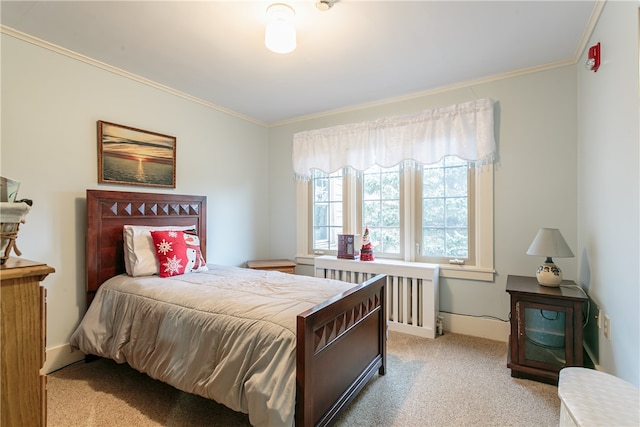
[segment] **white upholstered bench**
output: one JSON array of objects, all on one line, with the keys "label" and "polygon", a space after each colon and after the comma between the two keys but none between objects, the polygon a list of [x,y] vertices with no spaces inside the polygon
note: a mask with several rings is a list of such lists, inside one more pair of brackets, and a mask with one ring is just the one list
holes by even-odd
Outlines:
[{"label": "white upholstered bench", "polygon": [[632,426],[636,427],[640,426],[640,393],[638,388],[621,379],[609,374],[591,369],[575,367],[567,367],[560,371],[558,387],[558,394],[561,401],[560,426],[598,427],[603,426]]}]

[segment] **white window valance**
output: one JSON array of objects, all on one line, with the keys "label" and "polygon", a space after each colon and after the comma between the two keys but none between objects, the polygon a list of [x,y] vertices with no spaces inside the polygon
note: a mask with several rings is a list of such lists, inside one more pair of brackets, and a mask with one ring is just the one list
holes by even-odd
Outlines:
[{"label": "white window valance", "polygon": [[494,102],[490,99],[481,99],[446,107],[422,111],[413,115],[389,117],[360,123],[349,124],[295,133],[293,140],[293,166],[296,177],[302,179],[310,179],[312,169],[317,169],[326,173],[331,173],[345,167],[351,167],[359,171],[363,171],[376,164],[382,167],[390,167],[406,160],[412,160],[424,164],[438,163],[444,156],[454,155],[468,161],[481,162],[490,162],[495,155],[496,145],[494,137]]}]

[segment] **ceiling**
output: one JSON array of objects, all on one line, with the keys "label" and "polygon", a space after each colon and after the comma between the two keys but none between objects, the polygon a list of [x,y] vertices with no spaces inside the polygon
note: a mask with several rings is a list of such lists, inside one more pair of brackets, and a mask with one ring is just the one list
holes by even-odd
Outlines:
[{"label": "ceiling", "polygon": [[327,11],[317,10],[314,0],[288,2],[296,11],[297,49],[290,54],[275,54],[264,47],[264,31],[267,6],[276,1],[1,1],[0,16],[3,32],[40,43],[44,41],[194,98],[220,109],[264,125],[270,125],[367,104],[411,96],[467,82],[547,67],[575,63],[584,48],[599,9],[597,1],[340,1]]}]

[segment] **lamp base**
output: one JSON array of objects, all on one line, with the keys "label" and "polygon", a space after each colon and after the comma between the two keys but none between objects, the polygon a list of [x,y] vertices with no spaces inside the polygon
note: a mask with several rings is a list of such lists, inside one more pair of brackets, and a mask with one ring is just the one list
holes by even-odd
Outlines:
[{"label": "lamp base", "polygon": [[550,287],[558,287],[562,281],[562,271],[552,262],[550,263],[546,262],[539,266],[536,273],[536,277],[540,285]]}]

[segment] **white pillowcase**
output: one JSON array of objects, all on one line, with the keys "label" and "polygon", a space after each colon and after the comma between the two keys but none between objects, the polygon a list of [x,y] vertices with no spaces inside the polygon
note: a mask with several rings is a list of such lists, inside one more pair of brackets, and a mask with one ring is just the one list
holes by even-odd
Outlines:
[{"label": "white pillowcase", "polygon": [[124,250],[125,270],[131,276],[147,276],[159,274],[160,265],[156,255],[150,231],[180,231],[196,229],[196,224],[189,226],[145,226],[123,225]]}]

